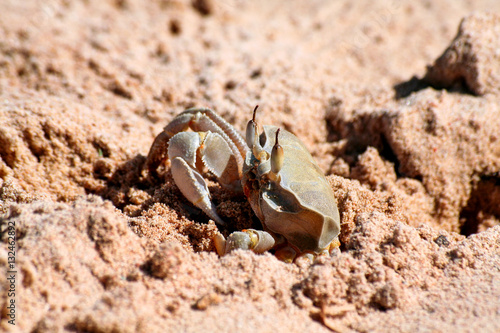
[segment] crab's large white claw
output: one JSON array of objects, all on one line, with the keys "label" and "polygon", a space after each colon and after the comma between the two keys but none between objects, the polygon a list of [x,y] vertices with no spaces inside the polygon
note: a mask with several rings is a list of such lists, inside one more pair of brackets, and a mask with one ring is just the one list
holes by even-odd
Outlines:
[{"label": "crab's large white claw", "polygon": [[189,166],[187,162],[179,157],[177,157],[171,160],[171,170],[174,181],[181,192],[191,203],[202,210],[218,224],[224,226],[225,223],[217,214],[215,206],[210,199],[210,193],[205,181],[199,172]]},{"label": "crab's large white claw", "polygon": [[[171,170],[175,183],[188,200],[203,211],[220,225],[226,225],[217,214],[216,209],[210,199],[210,194],[202,174],[204,166],[218,177],[220,184],[236,192],[242,192],[241,181],[243,158],[248,150],[243,140],[233,127],[210,109],[200,108],[193,108],[185,111],[174,118],[155,139],[147,158],[145,164],[152,178],[158,176],[157,169],[168,157],[171,161]],[[190,128],[193,132],[184,132]]]}]

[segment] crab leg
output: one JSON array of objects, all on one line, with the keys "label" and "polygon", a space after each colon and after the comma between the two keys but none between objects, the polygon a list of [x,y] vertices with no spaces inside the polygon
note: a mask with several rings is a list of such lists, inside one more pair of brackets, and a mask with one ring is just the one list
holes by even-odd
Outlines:
[{"label": "crab leg", "polygon": [[239,231],[231,233],[226,241],[223,235],[219,233],[215,236],[214,240],[217,251],[220,257],[234,250],[239,249],[245,250],[249,249],[256,253],[262,253],[271,249],[275,245],[276,241],[272,235],[266,231],[251,229],[247,229],[240,232]]},{"label": "crab leg", "polygon": [[234,129],[231,125],[209,108],[193,108],[185,111],[176,116],[155,139],[152,145],[145,164],[151,176],[156,176],[156,170],[161,163],[167,159],[166,153],[169,141],[176,134],[190,129],[195,132],[202,132],[209,131],[219,134],[226,142],[235,157],[238,167],[238,174],[241,179],[243,160],[248,149],[243,139]]}]

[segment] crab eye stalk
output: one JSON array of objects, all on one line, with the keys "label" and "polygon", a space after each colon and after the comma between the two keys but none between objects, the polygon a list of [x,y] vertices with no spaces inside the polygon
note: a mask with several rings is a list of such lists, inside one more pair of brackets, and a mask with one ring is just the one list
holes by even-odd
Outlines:
[{"label": "crab eye stalk", "polygon": [[246,130],[246,142],[249,148],[253,148],[256,138],[258,135],[258,126],[256,122],[255,121],[256,111],[258,107],[258,104],[254,109],[252,119],[248,122]]},{"label": "crab eye stalk", "polygon": [[284,151],[280,144],[279,146],[278,136],[280,131],[279,127],[276,133],[276,139],[275,144],[272,149],[271,156],[271,171],[276,175],[278,174],[281,169],[283,165],[284,159]]}]

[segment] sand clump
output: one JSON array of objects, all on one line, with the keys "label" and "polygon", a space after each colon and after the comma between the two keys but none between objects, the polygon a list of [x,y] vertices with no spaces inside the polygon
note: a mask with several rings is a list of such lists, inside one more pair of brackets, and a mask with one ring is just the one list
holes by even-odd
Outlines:
[{"label": "sand clump", "polygon": [[[361,180],[375,190],[381,186],[388,188],[390,183],[399,183],[402,190],[411,183],[406,192],[421,191],[420,185],[415,185],[414,180],[419,180],[431,202],[427,204],[423,203],[419,209],[434,217],[434,223],[444,229],[459,232],[466,222],[463,218],[463,211],[470,201],[475,200],[471,194],[489,197],[489,193],[483,192],[479,194],[476,189],[497,181],[500,167],[500,147],[498,135],[499,119],[490,115],[500,113],[497,100],[479,100],[469,96],[461,96],[458,104],[457,97],[444,92],[437,92],[426,88],[417,95],[408,97],[394,110],[354,110],[352,113],[338,106],[331,108],[327,116],[333,129],[344,139],[347,158],[352,158],[350,154],[357,154],[372,145],[376,150],[366,150],[354,165],[352,176]],[[394,164],[388,170],[382,161],[377,161],[376,153]],[[484,210],[485,216],[496,215],[496,208],[489,210],[486,205],[479,209]],[[482,221],[479,216],[471,230],[480,228]],[[370,167],[364,165],[368,156],[372,156]]]},{"label": "sand clump", "polygon": [[429,66],[425,79],[432,85],[449,88],[458,88],[465,83],[465,87],[475,94],[479,95],[483,95],[487,93],[497,93],[500,86],[500,58],[497,47],[500,42],[500,17],[492,13],[483,13],[465,17],[460,25],[457,35],[452,43],[440,57],[435,62],[432,66]]},{"label": "sand clump", "polygon": [[[210,331],[371,332],[458,331],[497,332],[500,326],[500,122],[498,14],[470,13],[470,8],[450,2],[388,5],[378,1],[365,5],[306,3],[289,4],[197,1],[129,1],[27,2],[24,7],[13,1],[2,2],[0,54],[0,226],[16,225],[17,247],[17,326],[7,323],[7,297],[1,297],[1,328],[13,332],[189,332]],[[159,176],[149,175],[143,164],[153,139],[175,114],[190,106],[211,106],[242,132],[255,104],[261,105],[258,122],[282,126],[300,137],[323,169],[337,199],[342,223],[341,252],[312,263],[284,264],[269,253],[259,255],[239,250],[219,259],[212,240],[219,227],[184,199],[172,179],[168,164]],[[261,226],[245,198],[224,190],[212,175],[206,177],[220,217],[233,223],[221,233]],[[0,248],[0,275],[7,276],[7,245]],[[499,5],[480,1],[474,9],[483,10]],[[0,293],[5,296],[9,284],[2,278]],[[446,9],[447,18],[433,16]],[[30,21],[22,20],[26,11],[32,14]],[[8,244],[6,233],[1,234],[2,245]]]}]

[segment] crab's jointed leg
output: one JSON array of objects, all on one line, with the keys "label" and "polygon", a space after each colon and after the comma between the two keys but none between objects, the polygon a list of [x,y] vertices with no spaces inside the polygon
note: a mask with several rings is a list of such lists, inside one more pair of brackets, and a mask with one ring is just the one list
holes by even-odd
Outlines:
[{"label": "crab's jointed leg", "polygon": [[204,132],[208,131],[219,134],[225,140],[236,159],[238,166],[239,177],[241,177],[242,167],[244,158],[248,149],[243,139],[234,129],[230,124],[210,109],[204,108],[193,108],[184,111],[174,118],[155,139],[150,149],[146,162],[146,166],[150,174],[154,177],[157,173],[156,170],[161,163],[167,159],[167,149],[170,139],[176,134],[190,129],[194,132]]}]

